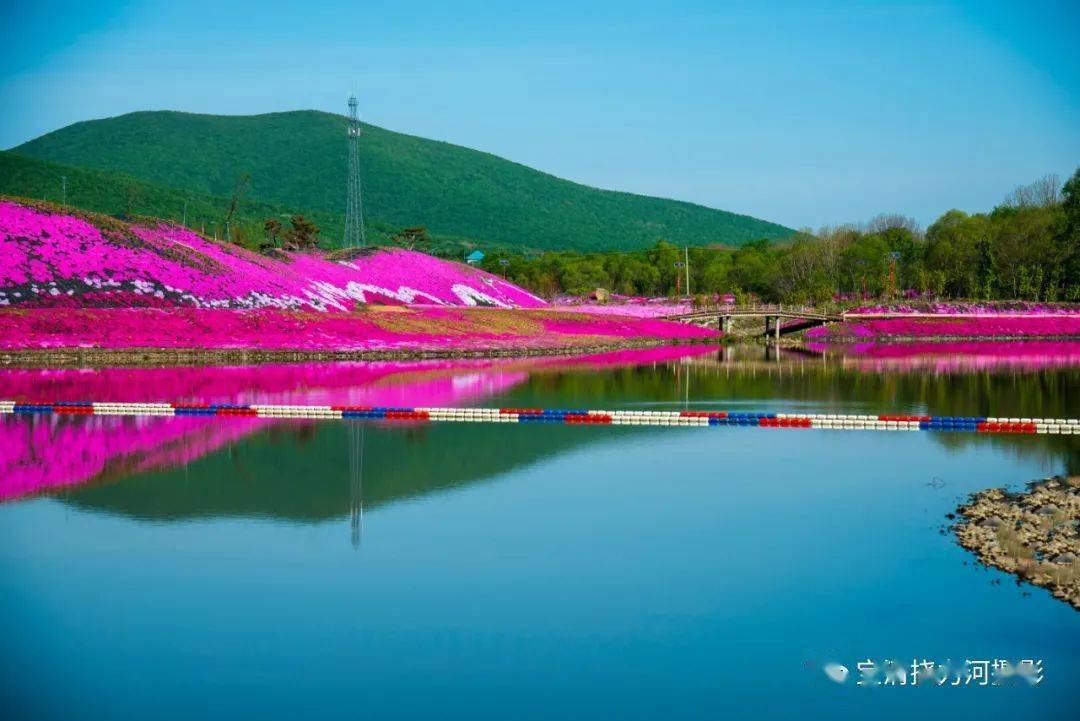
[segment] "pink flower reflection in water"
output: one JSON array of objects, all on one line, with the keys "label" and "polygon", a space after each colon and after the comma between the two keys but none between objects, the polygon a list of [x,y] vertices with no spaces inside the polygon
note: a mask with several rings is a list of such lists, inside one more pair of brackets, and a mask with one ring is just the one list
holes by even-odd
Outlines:
[{"label": "pink flower reflection in water", "polygon": [[900,371],[911,370],[930,370],[937,373],[972,372],[987,370],[1011,370],[1034,371],[1047,368],[1080,367],[1080,341],[980,341],[959,341],[887,343],[851,343],[831,344],[810,342],[806,347],[811,350],[836,354],[845,363],[864,370]]},{"label": "pink flower reflection in water", "polygon": [[[70,369],[0,369],[0,398],[28,402],[91,401],[195,402],[216,403],[410,406],[464,405],[482,401],[523,382],[532,371],[573,367],[594,368],[664,362],[715,351],[714,346],[671,346],[640,350],[623,350],[576,358],[490,359],[367,363],[319,363],[208,367]],[[0,416],[0,501],[94,481],[119,478],[138,471],[186,464],[278,421],[255,418],[141,418],[50,416]]]}]

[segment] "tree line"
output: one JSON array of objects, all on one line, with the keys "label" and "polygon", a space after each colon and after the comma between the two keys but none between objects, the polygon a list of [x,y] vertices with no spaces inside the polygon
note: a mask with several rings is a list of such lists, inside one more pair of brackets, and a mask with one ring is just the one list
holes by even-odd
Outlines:
[{"label": "tree line", "polygon": [[583,295],[599,288],[634,296],[668,296],[687,293],[684,260],[688,260],[690,293],[709,296],[728,293],[772,302],[817,303],[845,299],[927,297],[1045,301],[1080,301],[1080,168],[1063,186],[1054,175],[1016,189],[990,212],[970,214],[955,209],[945,213],[924,230],[911,217],[883,214],[864,224],[824,228],[815,233],[804,229],[788,242],[753,241],[736,248],[722,247],[679,248],[662,240],[646,251],[585,253],[571,252],[519,253],[501,251],[487,254],[481,267],[548,297],[559,294]]}]

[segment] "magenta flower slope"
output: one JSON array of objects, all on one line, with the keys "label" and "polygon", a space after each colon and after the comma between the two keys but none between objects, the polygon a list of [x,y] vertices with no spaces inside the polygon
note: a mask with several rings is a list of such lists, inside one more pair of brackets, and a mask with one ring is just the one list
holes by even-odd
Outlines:
[{"label": "magenta flower slope", "polygon": [[468,266],[401,249],[374,249],[336,260],[322,254],[279,253],[269,258],[229,244],[212,241],[182,227],[163,223],[131,224],[92,214],[68,215],[0,199],[0,306],[93,307],[160,307],[183,306],[198,308],[348,310],[365,303],[516,307],[544,307],[544,301],[503,279]]},{"label": "magenta flower slope", "polygon": [[846,311],[845,315],[856,316],[895,315],[900,314],[915,317],[971,316],[1051,315],[1074,314],[1080,313],[1080,307],[1074,304],[1054,303],[1042,303],[1027,301],[924,301],[915,303],[897,303],[862,306]]},{"label": "magenta flower slope", "polygon": [[[269,257],[206,239],[182,227],[160,223],[131,224],[94,214],[63,214],[49,207],[0,199],[0,347],[8,349],[91,348],[240,349],[332,351],[556,348],[571,345],[613,344],[628,339],[680,340],[715,337],[713,332],[645,318],[542,312],[547,304],[521,288],[475,268],[400,249],[371,249],[333,257],[322,254],[279,253]],[[465,306],[485,306],[468,315]]]},{"label": "magenta flower slope", "polygon": [[1010,301],[966,302],[939,302],[935,301],[858,307],[844,313],[845,323],[811,329],[805,334],[812,339],[833,341],[884,338],[920,339],[925,338],[988,338],[1063,337],[1080,336],[1080,306],[1075,305]]},{"label": "magenta flower slope", "polygon": [[590,303],[570,303],[560,304],[555,307],[571,311],[599,315],[616,315],[639,318],[653,318],[690,313],[693,309],[691,303],[674,303],[661,298],[661,302],[613,302],[604,304]]},{"label": "magenta flower slope", "polygon": [[373,309],[363,312],[290,312],[264,309],[244,311],[188,308],[56,308],[0,309],[0,349],[41,349],[78,347],[104,349],[243,349],[313,351],[499,350],[619,344],[629,340],[685,341],[714,339],[717,334],[709,329],[665,321],[532,310],[417,306],[412,307]]},{"label": "magenta flower slope", "polygon": [[878,338],[946,338],[1057,337],[1080,336],[1080,313],[1062,313],[945,314],[941,315],[914,314],[896,318],[861,317],[838,324],[810,329],[806,334],[808,338],[820,340],[864,340]]}]

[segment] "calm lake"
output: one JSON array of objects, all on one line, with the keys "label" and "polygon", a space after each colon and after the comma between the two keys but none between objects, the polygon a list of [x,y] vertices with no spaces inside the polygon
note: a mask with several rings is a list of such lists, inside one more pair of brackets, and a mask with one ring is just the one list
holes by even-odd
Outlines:
[{"label": "calm lake", "polygon": [[[977,565],[945,529],[949,514],[970,492],[1080,470],[1080,437],[797,430],[458,424],[395,425],[232,418],[1,417],[0,426],[0,715],[9,718],[532,718],[793,718],[812,710],[821,719],[1074,718],[1080,697],[1080,614],[1043,591]],[[682,409],[1080,417],[1080,343],[856,348],[845,354],[748,349],[670,348],[566,359],[315,364],[207,368],[67,370],[1,369],[2,399]],[[1045,679],[1038,686],[857,687],[856,663],[867,661],[1041,659]],[[852,676],[837,684],[821,670],[826,663],[845,664]]]}]

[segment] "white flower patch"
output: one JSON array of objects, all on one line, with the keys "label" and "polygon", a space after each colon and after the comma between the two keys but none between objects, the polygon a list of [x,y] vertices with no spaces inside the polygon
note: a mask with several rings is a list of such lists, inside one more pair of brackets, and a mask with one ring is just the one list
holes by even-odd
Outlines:
[{"label": "white flower patch", "polygon": [[140,279],[137,279],[130,282],[134,288],[136,293],[151,295],[155,292],[155,286],[152,282]]},{"label": "white flower patch", "polygon": [[529,292],[524,287],[515,286],[504,280],[500,279],[496,279],[497,284],[503,285],[517,293],[525,295],[541,304],[545,305],[549,304],[545,300]]},{"label": "white flower patch", "polygon": [[470,286],[463,284],[456,284],[452,286],[452,292],[461,300],[464,305],[471,306],[475,306],[481,303],[492,305],[502,308],[506,308],[510,307],[508,304],[498,300]]},{"label": "white flower patch", "polygon": [[350,281],[344,289],[325,281],[317,281],[312,283],[318,294],[328,304],[340,309],[345,309],[337,299],[349,299],[362,303],[368,303],[368,294],[375,294],[395,299],[406,304],[412,304],[419,298],[423,298],[436,305],[447,305],[444,301],[431,294],[402,285],[397,291],[375,285]]}]

